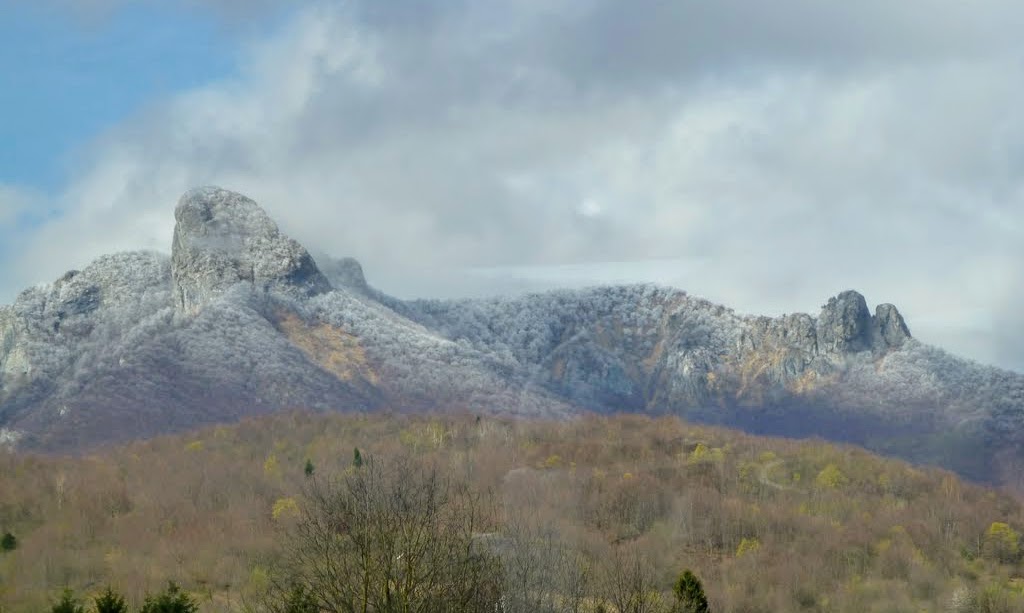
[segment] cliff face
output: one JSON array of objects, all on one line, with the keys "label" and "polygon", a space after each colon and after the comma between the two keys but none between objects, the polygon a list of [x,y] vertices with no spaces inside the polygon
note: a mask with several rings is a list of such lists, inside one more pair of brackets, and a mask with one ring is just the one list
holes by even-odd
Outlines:
[{"label": "cliff face", "polygon": [[[0,441],[38,449],[73,449],[297,406],[325,410],[465,410],[564,417],[582,411],[666,412],[778,434],[814,434],[864,443],[920,460],[941,462],[974,476],[1013,456],[1024,406],[1024,377],[959,360],[916,342],[895,305],[882,304],[871,312],[863,295],[847,290],[828,300],[816,316],[749,317],[670,288],[631,286],[555,292],[505,299],[402,302],[370,288],[357,261],[324,259],[322,269],[301,245],[284,235],[252,199],[217,188],[202,188],[185,193],[178,205],[171,257],[143,252],[108,256],[49,285],[24,291],[11,306],[0,307]],[[979,457],[950,455],[943,442],[953,437],[959,446],[990,445]],[[898,442],[915,436],[913,445]]]},{"label": "cliff face", "polygon": [[176,307],[192,313],[228,289],[240,284],[248,284],[254,289],[279,292],[304,297],[330,291],[330,285],[304,247],[280,233],[277,226],[255,202],[241,195],[214,186],[191,190],[182,197],[175,211],[176,224],[173,237],[171,263]]}]

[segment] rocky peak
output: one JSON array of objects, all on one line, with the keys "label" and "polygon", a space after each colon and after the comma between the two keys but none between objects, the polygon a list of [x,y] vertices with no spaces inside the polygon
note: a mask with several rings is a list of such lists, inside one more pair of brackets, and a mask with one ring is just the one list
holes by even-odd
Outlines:
[{"label": "rocky peak", "polygon": [[911,338],[911,334],[902,316],[896,307],[891,304],[877,305],[873,322],[873,345],[877,348],[896,348],[902,346],[905,341]]},{"label": "rocky peak", "polygon": [[183,195],[175,211],[176,222],[172,247],[172,272],[176,306],[187,312],[194,312],[216,295],[239,283],[247,283],[260,290],[274,290],[305,296],[329,291],[331,286],[306,249],[294,240],[282,234],[267,214],[252,200],[240,194],[215,187],[193,189]]},{"label": "rocky peak", "polygon": [[855,291],[847,290],[832,298],[823,306],[817,322],[817,333],[819,349],[826,352],[842,353],[855,352],[870,349],[871,342],[872,319],[864,296]]},{"label": "rocky peak", "polygon": [[890,303],[877,306],[873,317],[870,312],[864,296],[853,290],[843,292],[829,300],[822,310],[817,322],[818,345],[821,351],[836,353],[846,353],[870,350],[881,351],[902,346],[911,335],[903,318],[896,307]]},{"label": "rocky peak", "polygon": [[334,259],[327,256],[322,259],[318,256],[322,271],[334,286],[353,290],[366,295],[369,289],[361,264],[355,258],[349,257]]}]

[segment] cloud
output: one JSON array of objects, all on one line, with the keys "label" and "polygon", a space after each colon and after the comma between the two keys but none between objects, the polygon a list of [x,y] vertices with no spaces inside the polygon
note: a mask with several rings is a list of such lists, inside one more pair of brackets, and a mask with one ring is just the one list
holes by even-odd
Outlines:
[{"label": "cloud", "polygon": [[0,230],[7,231],[13,230],[16,222],[22,215],[31,210],[31,206],[36,197],[25,190],[16,188],[12,186],[0,184]]},{"label": "cloud", "polygon": [[[128,7],[148,6],[199,11],[215,16],[226,24],[237,25],[245,21],[250,21],[255,17],[264,17],[282,14],[283,10],[292,9],[304,3],[300,2],[279,2],[275,0],[184,0],[171,5],[155,0],[75,0],[40,0],[32,3],[36,10],[47,10],[56,16],[61,15],[75,20],[82,24],[93,26],[102,25],[118,11]],[[15,5],[25,0],[0,0],[0,7],[6,5]]]},{"label": "cloud", "polygon": [[856,286],[872,301],[895,301],[919,336],[987,360],[1012,361],[995,345],[995,310],[1024,301],[1007,290],[1019,271],[1024,185],[1024,91],[1016,49],[1024,8],[1009,2],[822,3],[813,1],[681,3],[548,0],[504,2],[367,2],[303,4],[285,29],[246,48],[243,72],[234,79],[177,95],[106,134],[56,204],[65,214],[40,228],[19,263],[26,283],[50,278],[103,252],[132,248],[168,249],[174,201],[188,187],[211,182],[244,192],[263,203],[284,228],[315,250],[362,259],[372,282],[398,294],[479,293],[513,286],[548,286],[552,270],[573,284],[623,276],[674,284],[750,312],[815,311],[830,293]]}]

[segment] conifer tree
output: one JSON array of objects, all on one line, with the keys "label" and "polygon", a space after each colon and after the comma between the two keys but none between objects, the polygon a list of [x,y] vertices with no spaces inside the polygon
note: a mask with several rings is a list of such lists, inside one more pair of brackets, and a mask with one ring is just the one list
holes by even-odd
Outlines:
[{"label": "conifer tree", "polygon": [[196,613],[198,610],[198,606],[188,594],[182,591],[176,583],[171,581],[165,591],[155,596],[148,596],[146,599],[139,613]]},{"label": "conifer tree", "polygon": [[15,536],[10,532],[6,532],[0,539],[0,551],[8,552],[13,550],[17,548],[17,540]]},{"label": "conifer tree", "polygon": [[128,608],[124,598],[108,586],[103,593],[94,598],[94,609],[95,613],[128,613]]},{"label": "conifer tree", "polygon": [[356,468],[361,468],[363,465],[363,459],[360,450],[356,447],[353,454],[353,466]]},{"label": "conifer tree", "polygon": [[305,465],[304,469],[304,473],[307,478],[312,477],[315,471],[315,468],[313,464],[310,459],[307,459]]},{"label": "conifer tree", "polygon": [[84,607],[74,595],[73,591],[69,588],[65,588],[59,601],[51,608],[50,613],[85,613]]},{"label": "conifer tree", "polygon": [[674,587],[674,592],[682,610],[685,613],[709,613],[710,608],[701,583],[694,573],[688,569],[681,574]]}]

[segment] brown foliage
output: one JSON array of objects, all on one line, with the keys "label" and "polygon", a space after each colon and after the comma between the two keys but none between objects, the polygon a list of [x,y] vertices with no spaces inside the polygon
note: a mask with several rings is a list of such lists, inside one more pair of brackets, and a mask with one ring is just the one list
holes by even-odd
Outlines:
[{"label": "brown foliage", "polygon": [[[279,562],[289,553],[282,536],[295,527],[292,512],[273,514],[275,503],[293,498],[300,511],[316,498],[303,471],[308,458],[316,467],[316,480],[340,479],[351,466],[352,449],[388,461],[399,457],[482,499],[476,531],[502,552],[502,591],[537,609],[591,611],[602,601],[610,612],[621,607],[653,610],[671,604],[671,585],[683,568],[691,568],[702,580],[714,611],[871,611],[949,610],[956,602],[994,603],[1006,610],[1020,610],[1023,570],[1006,535],[1024,530],[1024,511],[1012,496],[959,481],[945,471],[917,468],[849,447],[755,437],[663,419],[627,416],[552,422],[445,416],[319,415],[293,412],[120,447],[77,458],[0,454],[0,530],[18,535],[18,549],[0,556],[0,607],[4,612],[39,611],[67,585],[86,596],[108,584],[124,592],[133,606],[174,578],[199,599],[203,611],[235,611],[258,602],[273,587]],[[994,522],[1010,527],[990,533]]]}]

